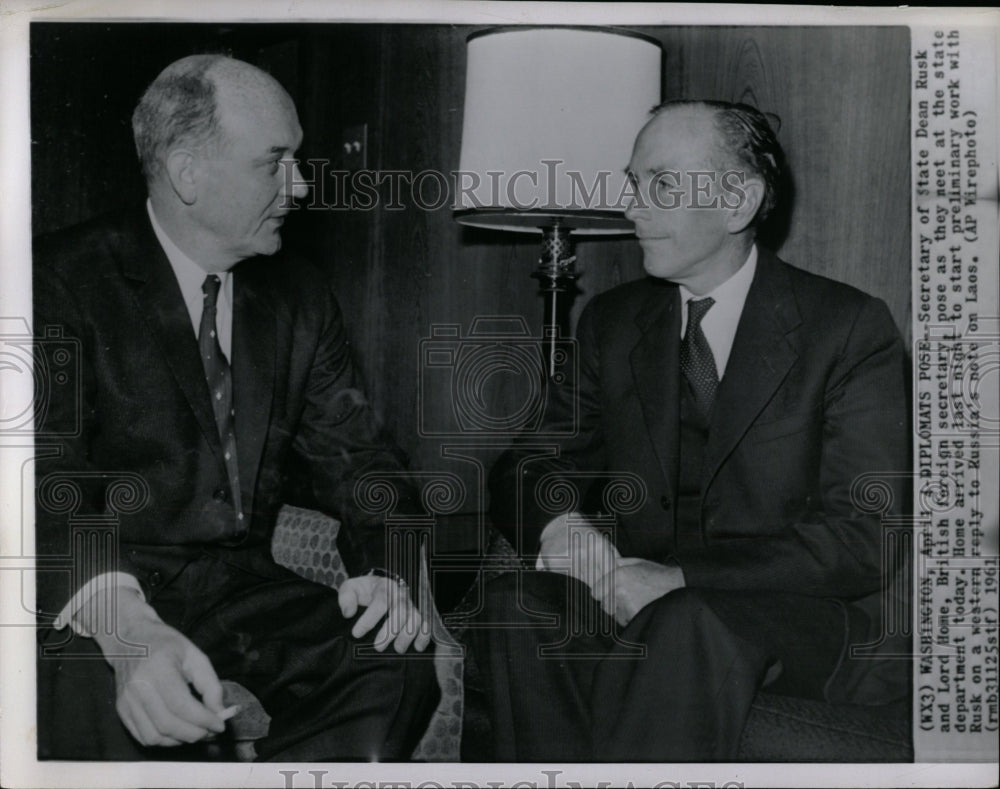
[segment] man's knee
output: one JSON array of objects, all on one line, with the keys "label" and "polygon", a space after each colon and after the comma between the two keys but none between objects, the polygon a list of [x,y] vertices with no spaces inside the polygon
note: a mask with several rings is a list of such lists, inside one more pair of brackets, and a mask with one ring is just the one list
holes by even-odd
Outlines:
[{"label": "man's knee", "polygon": [[640,630],[649,636],[661,633],[667,638],[678,640],[694,639],[726,627],[718,617],[711,603],[712,591],[685,587],[673,591],[649,604],[639,612],[629,625],[629,630]]},{"label": "man's knee", "polygon": [[697,615],[707,604],[707,596],[704,590],[690,587],[681,587],[659,598],[651,603],[649,607],[659,611],[661,615],[678,616],[684,616]]},{"label": "man's knee", "polygon": [[424,694],[439,695],[439,683],[437,675],[434,648],[432,643],[424,652],[418,652],[411,648],[407,653],[396,658],[403,665],[403,674],[404,690],[408,689],[414,692]]},{"label": "man's knee", "polygon": [[536,619],[540,615],[562,612],[565,608],[571,586],[580,582],[559,574],[526,570],[518,570],[498,576],[482,585],[481,592],[483,599],[483,619],[490,622],[501,623]]},{"label": "man's knee", "polygon": [[348,633],[341,636],[349,659],[355,666],[363,669],[367,667],[374,671],[387,667],[391,669],[417,678],[427,670],[427,666],[433,667],[435,648],[433,640],[424,651],[419,651],[411,644],[402,654],[396,651],[394,643],[390,643],[384,650],[376,650],[375,645],[375,632],[371,631],[360,637],[356,637]]}]

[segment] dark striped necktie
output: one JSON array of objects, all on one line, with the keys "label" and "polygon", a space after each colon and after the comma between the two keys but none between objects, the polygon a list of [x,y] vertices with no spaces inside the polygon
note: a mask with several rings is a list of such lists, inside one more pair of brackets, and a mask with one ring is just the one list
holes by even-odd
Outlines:
[{"label": "dark striped necktie", "polygon": [[199,331],[199,347],[213,406],[214,414],[222,446],[225,463],[230,482],[234,507],[242,521],[239,477],[237,460],[232,380],[230,366],[219,344],[217,325],[217,301],[221,283],[219,277],[213,274],[206,277],[201,289],[204,295],[202,316]]}]

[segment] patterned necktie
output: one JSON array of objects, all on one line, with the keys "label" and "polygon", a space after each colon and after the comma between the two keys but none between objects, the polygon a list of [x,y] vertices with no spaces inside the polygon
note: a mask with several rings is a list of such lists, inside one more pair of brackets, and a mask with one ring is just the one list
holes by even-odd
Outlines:
[{"label": "patterned necktie", "polygon": [[213,409],[222,445],[226,467],[230,481],[234,506],[242,521],[234,420],[234,414],[231,369],[218,341],[216,320],[218,295],[221,283],[217,275],[208,275],[202,286],[204,296],[202,317],[199,332],[199,347],[212,401]]},{"label": "patterned necktie", "polygon": [[713,354],[701,326],[701,320],[714,303],[712,297],[699,300],[688,300],[688,318],[686,332],[680,347],[680,368],[690,384],[697,404],[704,417],[710,414],[719,382]]}]

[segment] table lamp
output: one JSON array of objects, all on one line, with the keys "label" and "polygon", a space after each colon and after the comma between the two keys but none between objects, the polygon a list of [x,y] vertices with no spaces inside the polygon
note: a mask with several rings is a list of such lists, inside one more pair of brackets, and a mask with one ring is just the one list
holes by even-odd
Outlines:
[{"label": "table lamp", "polygon": [[582,235],[624,235],[634,232],[624,213],[630,191],[625,172],[635,137],[661,98],[662,49],[658,41],[639,34],[615,29],[571,27],[500,27],[469,35],[463,127],[455,219],[465,225],[504,231],[543,234],[539,264],[534,273],[547,299],[546,335],[550,338],[550,372],[552,376],[556,337],[560,330],[558,300],[575,280],[573,238]]}]

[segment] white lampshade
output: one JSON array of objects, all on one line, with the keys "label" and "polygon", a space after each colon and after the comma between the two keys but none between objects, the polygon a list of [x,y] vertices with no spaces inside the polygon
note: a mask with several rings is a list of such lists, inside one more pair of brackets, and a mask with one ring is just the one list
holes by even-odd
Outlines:
[{"label": "white lampshade", "polygon": [[658,42],[637,34],[603,29],[571,28],[499,28],[470,36],[462,139],[455,218],[462,224],[526,232],[534,231],[558,218],[561,225],[578,233],[630,233],[633,227],[623,216],[628,191],[625,172],[635,137],[661,98],[661,48]]}]

